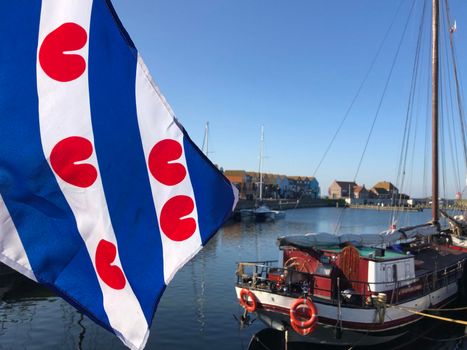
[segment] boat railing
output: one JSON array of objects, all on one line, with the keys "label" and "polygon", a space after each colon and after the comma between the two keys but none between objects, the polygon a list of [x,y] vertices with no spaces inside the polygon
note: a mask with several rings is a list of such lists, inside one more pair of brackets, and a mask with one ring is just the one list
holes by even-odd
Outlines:
[{"label": "boat railing", "polygon": [[352,281],[338,275],[322,275],[299,271],[293,268],[277,267],[273,266],[274,261],[263,261],[259,262],[237,262],[237,286],[255,290],[261,290],[295,298],[306,295],[321,299],[326,302],[337,304],[368,307],[374,307],[376,296],[384,294],[388,304],[394,304],[404,302],[421,297],[458,281],[463,276],[464,260],[444,268],[422,274],[412,278],[397,281],[387,282]]}]

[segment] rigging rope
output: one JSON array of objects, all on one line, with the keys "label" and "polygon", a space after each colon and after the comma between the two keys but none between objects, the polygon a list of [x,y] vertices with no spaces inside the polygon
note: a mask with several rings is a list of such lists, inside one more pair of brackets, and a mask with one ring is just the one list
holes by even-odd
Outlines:
[{"label": "rigging rope", "polygon": [[[404,28],[399,41],[398,46],[391,65],[388,76],[386,80],[382,95],[381,95],[377,109],[366,141],[365,146],[360,159],[358,165],[353,181],[355,182],[362,164],[364,156],[366,152],[368,145],[382,106],[384,99],[386,95],[387,89],[391,80],[394,69],[407,31],[408,25],[412,16],[416,1],[414,0],[411,5],[409,13],[405,22]],[[341,224],[343,220],[344,212],[339,215],[338,221],[336,225],[335,234],[340,230]],[[392,23],[386,34],[382,44],[383,44],[394,22],[395,18],[394,18]],[[346,115],[340,125],[338,131],[347,117]],[[400,3],[396,15],[399,11],[400,7],[403,3]],[[383,45],[381,45],[378,51],[378,56],[381,49]],[[367,75],[364,80],[365,82],[371,69],[367,73]],[[376,56],[372,64],[373,65],[377,57]],[[329,149],[333,141],[332,140],[328,148]],[[337,133],[336,132],[333,139],[336,137]],[[360,88],[359,93],[363,84],[363,82]],[[318,164],[320,165],[322,161]]]},{"label": "rigging rope", "polygon": [[401,0],[399,4],[395,14],[384,36],[370,65],[370,66],[358,88],[356,93],[351,102],[345,114],[332,138],[319,162],[317,166],[314,171],[312,176],[315,176],[331,148],[338,135],[350,113],[365,84],[377,60],[393,26],[395,21],[398,17],[399,12],[405,0]]},{"label": "rigging rope", "polygon": [[395,55],[390,69],[389,74],[384,87],[382,96],[381,96],[378,107],[371,126],[368,136],[366,140],[365,146],[361,157],[353,181],[355,182],[359,172],[365,154],[372,134],[375,125],[379,115],[386,92],[394,70],[395,64],[399,55],[403,40],[407,31],[407,28],[410,21],[411,15],[414,9],[415,1],[413,1],[402,35]]},{"label": "rigging rope", "polygon": [[[430,140],[430,124],[431,120],[428,117],[424,119],[426,120],[425,129],[425,138],[424,161],[423,184],[423,192],[425,197],[427,197],[429,192],[428,189],[428,179],[427,179],[429,163],[428,156],[431,143]],[[428,111],[431,105],[430,102],[431,101],[430,96],[430,86],[431,85],[427,84],[426,97],[425,106],[425,110]],[[427,66],[428,70],[428,77],[430,74],[430,70]]]},{"label": "rigging rope", "polygon": [[[458,77],[458,73],[456,56],[456,52],[453,38],[454,32],[453,30],[450,34],[450,41],[451,55],[453,63],[454,77],[456,85],[456,92],[460,121],[462,133],[462,138],[464,154],[464,159],[465,165],[467,168],[467,150],[466,129],[464,115],[463,102],[461,94],[459,78]],[[446,16],[447,24],[451,23],[448,1],[445,0]]]},{"label": "rigging rope", "polygon": [[443,321],[459,324],[467,326],[467,321],[463,320],[459,320],[435,315],[429,314],[422,312],[417,311],[411,308],[393,305],[392,306],[392,307],[409,312],[415,314],[426,317],[437,319]]},{"label": "rigging rope", "polygon": [[[426,330],[421,334],[413,332],[414,331],[409,330],[409,333],[413,334],[416,338],[412,341],[416,341],[418,339],[426,339],[441,342],[457,341],[467,337],[467,333],[461,336],[453,338],[450,338],[438,339],[425,336],[422,334],[427,334],[427,333],[432,331],[434,329],[429,329],[431,330]],[[458,308],[454,308],[434,309],[426,309],[423,311],[462,311],[467,309],[466,307],[462,307]],[[404,343],[399,346],[394,348],[394,349],[405,348],[409,344],[405,343]],[[392,319],[388,314],[385,315],[392,321],[394,321],[393,317]],[[386,305],[389,307],[395,307],[398,305]],[[403,307],[398,307],[401,308]]]},{"label": "rigging rope", "polygon": [[[448,30],[445,30],[442,38],[445,44],[443,45],[444,61],[444,66],[446,79],[442,81],[443,85],[447,85],[446,92],[449,91],[446,97],[445,109],[446,111],[446,118],[448,130],[446,132],[448,136],[451,158],[453,172],[456,192],[461,192],[460,172],[457,143],[452,142],[456,139],[456,131],[454,117],[454,106],[452,88],[453,84],[451,78],[451,74],[454,75],[452,71],[451,66],[449,63],[449,50],[448,45],[449,39],[447,35]],[[447,9],[445,8],[446,17],[444,20],[444,28],[449,28],[450,26],[447,16]]]},{"label": "rigging rope", "polygon": [[[425,25],[426,11],[426,1],[423,4],[422,16],[419,27],[418,36],[412,71],[412,77],[409,98],[407,106],[404,131],[402,143],[396,183],[399,188],[401,195],[404,187],[407,160],[409,145],[409,138],[411,131],[414,103],[419,71],[421,46],[423,34],[423,29]],[[389,223],[389,227],[396,222],[396,208],[393,208]],[[392,197],[392,203],[395,203],[397,193],[393,192]]]},{"label": "rigging rope", "polygon": [[[444,73],[441,65],[441,69],[439,71],[440,82],[439,87],[440,92],[439,105],[439,116],[440,114],[439,123],[439,132],[440,134],[439,141],[441,164],[441,173],[442,191],[439,192],[443,194],[443,198],[446,198],[446,159],[444,150],[445,148],[445,137],[444,114],[444,107],[445,105],[444,100],[444,96],[443,92],[444,92],[443,86],[444,80]],[[442,36],[439,40],[442,41]],[[445,203],[443,201],[443,206]]]}]

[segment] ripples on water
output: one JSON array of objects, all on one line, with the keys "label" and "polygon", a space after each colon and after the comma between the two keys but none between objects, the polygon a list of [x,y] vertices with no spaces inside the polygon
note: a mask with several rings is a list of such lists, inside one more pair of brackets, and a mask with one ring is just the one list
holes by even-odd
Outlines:
[{"label": "ripples on water", "polygon": [[[234,290],[236,261],[277,260],[280,253],[275,243],[278,236],[314,232],[334,232],[340,221],[340,232],[351,233],[365,233],[380,232],[388,227],[390,212],[362,210],[347,210],[332,208],[287,210],[286,218],[273,223],[256,224],[245,222],[226,225],[192,261],[179,271],[164,293],[155,316],[146,349],[247,349],[251,336],[265,327],[258,321],[251,326],[240,331],[239,326],[233,315],[240,315],[242,310],[238,305]],[[83,316],[61,299],[19,276],[0,282],[0,295],[2,299],[0,306],[0,349],[107,349],[125,349],[118,339]],[[398,222],[410,225],[429,220],[429,211],[403,214]],[[424,342],[424,348],[436,348],[453,349],[453,343],[442,345]]]}]

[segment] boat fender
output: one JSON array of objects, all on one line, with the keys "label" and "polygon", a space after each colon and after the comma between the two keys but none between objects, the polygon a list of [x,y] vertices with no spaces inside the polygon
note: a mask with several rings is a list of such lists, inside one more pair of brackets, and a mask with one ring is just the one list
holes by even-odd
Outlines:
[{"label": "boat fender", "polygon": [[[312,331],[317,320],[317,312],[316,308],[314,304],[310,299],[306,298],[298,298],[292,305],[290,309],[290,321],[293,327],[294,325],[302,329],[310,329],[309,333]],[[298,316],[298,309],[303,309],[308,316],[305,320],[302,316]]]},{"label": "boat fender", "polygon": [[240,292],[240,299],[239,301],[241,306],[246,309],[249,313],[252,313],[256,311],[257,305],[257,301],[255,296],[250,290],[243,288]]}]

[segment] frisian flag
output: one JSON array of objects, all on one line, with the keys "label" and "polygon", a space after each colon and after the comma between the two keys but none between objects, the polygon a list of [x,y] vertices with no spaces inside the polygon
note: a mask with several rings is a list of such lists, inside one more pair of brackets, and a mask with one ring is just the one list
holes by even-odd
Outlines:
[{"label": "frisian flag", "polygon": [[238,193],[228,180],[205,158],[173,116],[171,109],[157,88],[136,49],[117,17],[110,2],[105,0],[16,0],[1,2],[0,31],[2,38],[0,60],[0,260],[32,279],[48,286],[99,324],[114,333],[130,348],[141,349],[145,346],[156,307],[165,287],[180,268],[200,250],[227,218],[236,204]]}]

